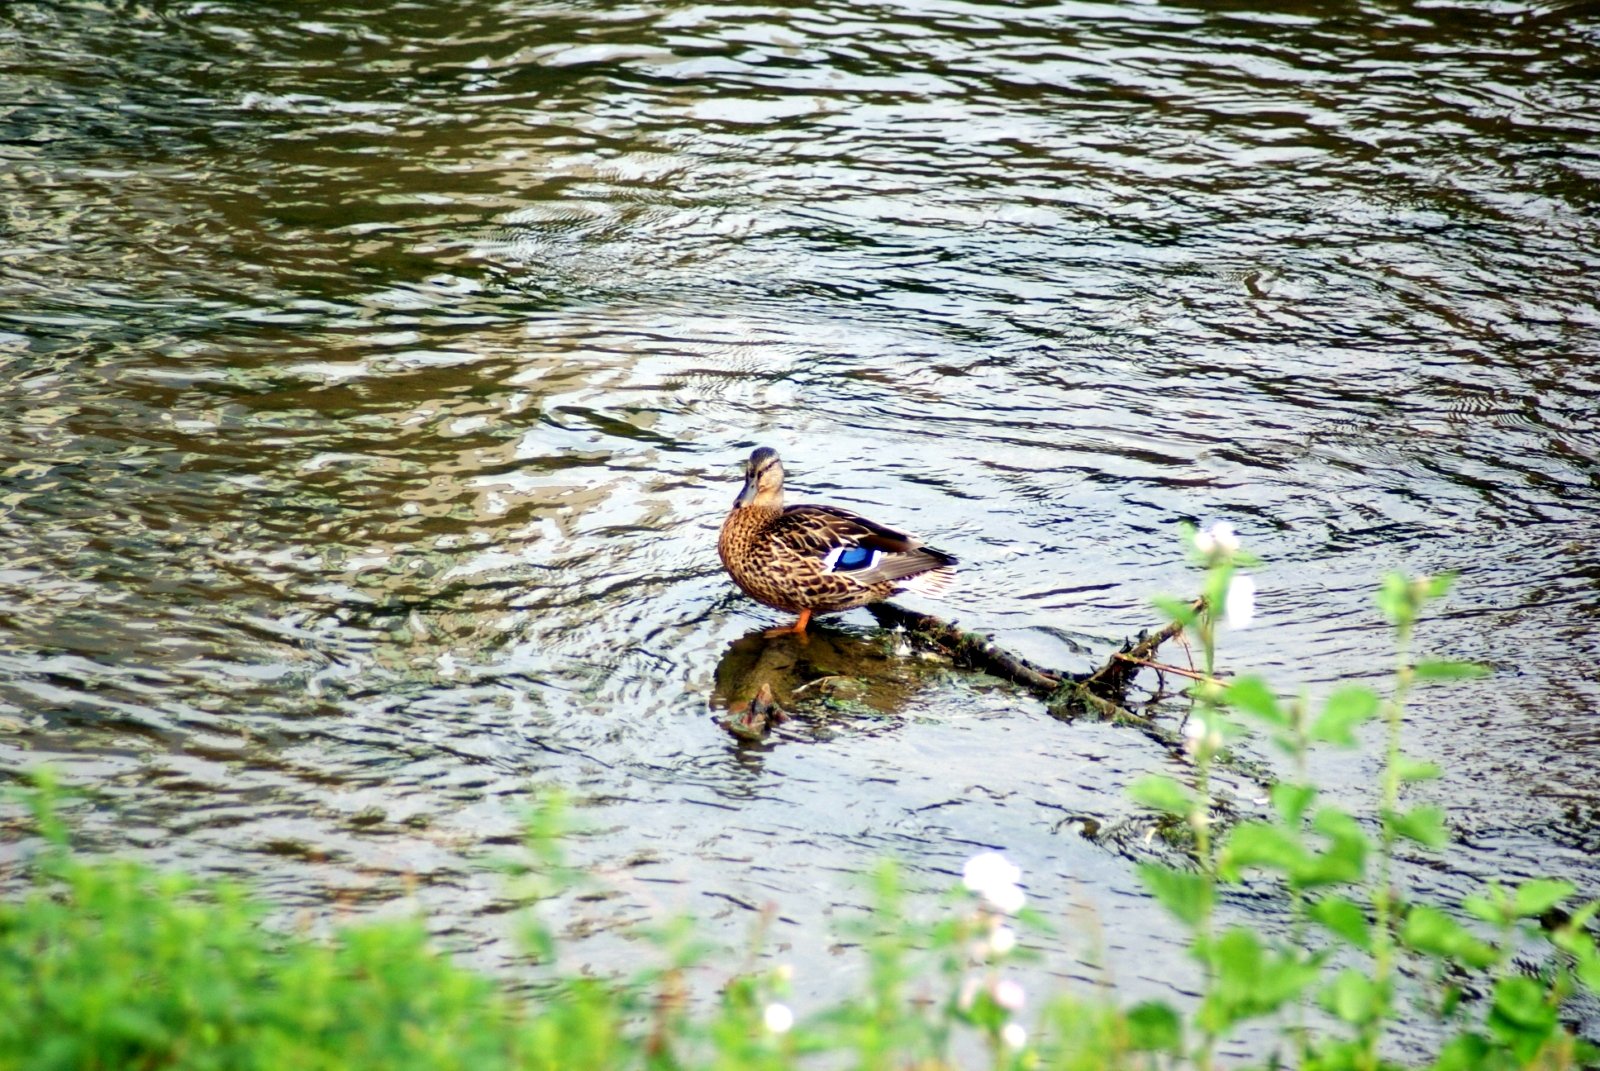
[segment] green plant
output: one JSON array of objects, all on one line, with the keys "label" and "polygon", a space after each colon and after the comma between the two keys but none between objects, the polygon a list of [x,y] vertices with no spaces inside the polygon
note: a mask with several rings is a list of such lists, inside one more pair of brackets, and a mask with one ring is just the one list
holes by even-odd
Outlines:
[{"label": "green plant", "polygon": [[[1433,1066],[1440,1068],[1584,1067],[1597,1053],[1560,1023],[1559,1009],[1579,983],[1593,988],[1600,975],[1593,937],[1585,929],[1600,905],[1585,904],[1549,933],[1525,922],[1560,905],[1575,892],[1571,883],[1541,879],[1471,898],[1457,910],[1404,900],[1392,887],[1392,864],[1401,846],[1436,852],[1448,843],[1444,811],[1431,804],[1404,806],[1404,787],[1439,776],[1439,768],[1404,754],[1400,732],[1407,699],[1416,684],[1481,676],[1486,670],[1471,663],[1413,657],[1414,628],[1428,604],[1448,593],[1451,577],[1385,577],[1377,604],[1394,631],[1397,657],[1388,696],[1359,684],[1334,689],[1316,711],[1304,695],[1286,703],[1258,676],[1219,682],[1214,677],[1217,607],[1226,605],[1248,559],[1228,528],[1187,535],[1207,568],[1206,605],[1197,612],[1180,603],[1163,604],[1200,638],[1206,677],[1196,689],[1187,740],[1196,768],[1192,787],[1158,775],[1132,786],[1136,800],[1186,820],[1195,831],[1197,867],[1192,870],[1148,864],[1140,872],[1154,895],[1191,931],[1191,950],[1204,969],[1206,993],[1194,1017],[1199,1039],[1188,1053],[1195,1067],[1210,1068],[1217,1042],[1244,1020],[1295,1012],[1283,1035],[1297,1065],[1306,1068],[1370,1071],[1391,1066],[1384,1054],[1385,1033],[1402,1009],[1398,968],[1403,957],[1421,962],[1437,993],[1420,1007],[1440,1020],[1446,1038]],[[1218,837],[1212,837],[1215,808],[1208,789],[1210,767],[1244,721],[1255,722],[1290,760],[1293,776],[1271,787],[1272,818],[1237,822]],[[1382,715],[1387,744],[1374,821],[1320,802],[1308,765],[1314,744],[1355,748],[1359,726]],[[1214,929],[1218,884],[1244,881],[1252,873],[1274,874],[1284,885],[1296,923],[1291,940],[1273,946],[1244,928]],[[1321,1036],[1304,1027],[1303,996],[1314,990],[1321,1007],[1349,1029],[1346,1036]],[[1557,950],[1537,977],[1510,972],[1516,950],[1544,940]],[[1468,1006],[1458,978],[1477,977],[1492,994],[1487,1004]],[[1488,933],[1472,927],[1473,919],[1490,924]]]}]

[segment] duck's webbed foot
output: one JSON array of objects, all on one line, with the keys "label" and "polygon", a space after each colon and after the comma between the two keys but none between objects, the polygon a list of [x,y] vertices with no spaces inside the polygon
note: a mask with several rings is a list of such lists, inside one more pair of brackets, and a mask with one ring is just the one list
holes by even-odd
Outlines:
[{"label": "duck's webbed foot", "polygon": [[773,637],[789,634],[797,635],[803,640],[812,613],[811,609],[805,609],[800,612],[796,622],[792,625],[765,630],[764,636]]}]

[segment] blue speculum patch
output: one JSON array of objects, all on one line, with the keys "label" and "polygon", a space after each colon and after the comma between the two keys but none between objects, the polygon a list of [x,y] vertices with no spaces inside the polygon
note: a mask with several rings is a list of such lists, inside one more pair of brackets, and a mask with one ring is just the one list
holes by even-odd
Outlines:
[{"label": "blue speculum patch", "polygon": [[850,547],[841,551],[835,563],[835,571],[841,571],[859,569],[867,566],[873,560],[874,552],[868,548],[858,547]]}]

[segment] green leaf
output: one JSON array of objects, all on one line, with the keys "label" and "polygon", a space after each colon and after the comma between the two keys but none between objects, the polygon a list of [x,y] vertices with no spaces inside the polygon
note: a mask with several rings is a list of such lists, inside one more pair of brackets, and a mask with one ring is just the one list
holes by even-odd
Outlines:
[{"label": "green leaf", "polygon": [[1219,984],[1237,986],[1257,973],[1263,953],[1263,947],[1260,939],[1254,932],[1240,928],[1231,928],[1212,939],[1202,950],[1203,956],[1214,968]]},{"label": "green leaf", "polygon": [[1231,681],[1224,690],[1221,700],[1224,704],[1253,716],[1259,720],[1278,728],[1288,728],[1289,718],[1283,711],[1267,683],[1260,676],[1244,676]]},{"label": "green leaf", "polygon": [[1272,786],[1270,793],[1271,801],[1284,823],[1292,827],[1298,827],[1306,810],[1317,795],[1317,789],[1310,785],[1299,785],[1287,782],[1280,782]]},{"label": "green leaf", "polygon": [[1192,603],[1181,600],[1163,596],[1152,599],[1152,604],[1170,620],[1186,628],[1192,628],[1199,622],[1199,615],[1193,607]]},{"label": "green leaf", "polygon": [[1314,741],[1332,743],[1352,748],[1357,742],[1352,731],[1377,713],[1380,698],[1372,689],[1364,686],[1343,686],[1330,694],[1321,713],[1309,728],[1309,736]]},{"label": "green leaf", "polygon": [[1409,581],[1402,573],[1392,572],[1384,576],[1376,599],[1380,611],[1390,624],[1398,626],[1411,624],[1415,620],[1416,606]]},{"label": "green leaf", "polygon": [[[556,954],[556,945],[553,933],[549,927],[540,922],[527,922],[522,925],[520,932],[524,946],[537,962],[546,964],[554,962]],[[530,912],[527,916],[530,920],[533,916]]]},{"label": "green leaf", "polygon": [[1456,571],[1451,570],[1426,578],[1426,583],[1424,591],[1424,599],[1431,600],[1439,598],[1448,593],[1458,575]]},{"label": "green leaf", "polygon": [[1484,969],[1497,963],[1500,958],[1496,950],[1441,910],[1424,905],[1417,905],[1408,912],[1400,931],[1400,939],[1408,947],[1416,951],[1478,969]]},{"label": "green leaf", "polygon": [[1310,917],[1357,948],[1371,951],[1371,928],[1364,910],[1353,902],[1343,897],[1329,896],[1312,904],[1309,910]]},{"label": "green leaf", "polygon": [[1573,927],[1569,921],[1548,934],[1549,939],[1557,948],[1580,961],[1585,958],[1596,954],[1597,947],[1593,937],[1583,928]]},{"label": "green leaf", "polygon": [[1445,814],[1443,809],[1435,806],[1420,806],[1410,811],[1402,812],[1385,811],[1383,815],[1384,822],[1394,835],[1411,840],[1433,849],[1443,848],[1448,842],[1448,834],[1444,826]]},{"label": "green leaf", "polygon": [[1514,890],[1512,910],[1515,917],[1534,917],[1542,915],[1575,892],[1577,887],[1572,883],[1561,879],[1537,878],[1522,883]]},{"label": "green leaf", "polygon": [[1407,912],[1400,933],[1401,940],[1407,946],[1421,953],[1438,956],[1450,956],[1463,936],[1470,936],[1460,924],[1438,909],[1425,905],[1417,905]]},{"label": "green leaf", "polygon": [[1576,928],[1587,928],[1590,921],[1600,914],[1600,900],[1592,900],[1583,904],[1571,913],[1566,925]]},{"label": "green leaf", "polygon": [[1600,901],[1589,901],[1572,912],[1548,937],[1552,944],[1580,961],[1596,953],[1597,944],[1588,931],[1589,923],[1600,909]]},{"label": "green leaf", "polygon": [[1436,779],[1441,776],[1442,771],[1435,763],[1415,760],[1400,755],[1396,761],[1396,772],[1400,781],[1408,783]]},{"label": "green leaf", "polygon": [[1137,803],[1175,816],[1186,817],[1193,812],[1196,802],[1192,792],[1171,778],[1164,775],[1147,775],[1132,783],[1127,790],[1130,797]]},{"label": "green leaf", "polygon": [[1295,887],[1303,890],[1332,885],[1344,885],[1360,881],[1363,877],[1365,851],[1352,851],[1350,846],[1340,844],[1320,853],[1313,854],[1307,864],[1290,873],[1290,881]]},{"label": "green leaf", "polygon": [[1502,1036],[1529,1035],[1541,1039],[1547,1036],[1556,1024],[1557,1011],[1551,1004],[1545,987],[1535,979],[1519,975],[1500,978],[1495,985],[1494,1003],[1490,1016],[1490,1027]]},{"label": "green leaf", "polygon": [[1332,984],[1322,992],[1322,1002],[1327,1009],[1342,1020],[1355,1025],[1362,1025],[1373,1021],[1382,1015],[1386,1002],[1383,989],[1366,975],[1353,968],[1347,968],[1338,975]]},{"label": "green leaf", "polygon": [[1196,948],[1201,958],[1210,964],[1214,981],[1201,1013],[1202,1023],[1219,1032],[1242,1019],[1272,1013],[1297,997],[1304,988],[1318,977],[1322,965],[1319,957],[1306,958],[1299,950],[1276,952],[1267,948],[1253,931],[1234,927]]},{"label": "green leaf", "polygon": [[1441,1047],[1437,1060],[1432,1066],[1431,1071],[1479,1071],[1488,1065],[1488,1058],[1491,1050],[1489,1042],[1479,1034],[1465,1033],[1457,1036]]},{"label": "green leaf", "polygon": [[1213,620],[1218,619],[1222,613],[1226,603],[1226,596],[1230,580],[1236,570],[1233,564],[1215,563],[1207,569],[1203,591],[1206,608],[1204,612]]},{"label": "green leaf", "polygon": [[1600,956],[1591,951],[1589,955],[1578,958],[1576,973],[1580,981],[1593,993],[1600,994]]},{"label": "green leaf", "polygon": [[1139,876],[1158,901],[1175,917],[1191,927],[1196,926],[1210,914],[1214,899],[1214,891],[1210,881],[1202,874],[1177,870],[1157,864],[1143,863],[1138,866]]},{"label": "green leaf", "polygon": [[1309,858],[1308,852],[1295,833],[1273,823],[1257,821],[1241,822],[1229,832],[1219,852],[1219,872],[1229,880],[1237,881],[1242,869],[1259,868],[1289,873],[1305,865]]},{"label": "green leaf", "polygon": [[1325,807],[1313,816],[1311,828],[1329,838],[1330,844],[1325,851],[1312,857],[1305,868],[1291,875],[1291,880],[1301,888],[1358,881],[1363,877],[1365,860],[1369,847],[1368,839],[1354,818],[1342,811]]},{"label": "green leaf", "polygon": [[1398,629],[1404,631],[1414,624],[1421,610],[1428,602],[1444,596],[1451,586],[1456,574],[1452,572],[1410,579],[1399,573],[1391,573],[1385,576],[1377,596],[1377,604],[1387,620]]},{"label": "green leaf", "polygon": [[1456,985],[1448,984],[1443,991],[1439,1007],[1439,1018],[1446,1021],[1452,1018],[1465,997],[1464,989]]},{"label": "green leaf", "polygon": [[1178,1054],[1183,1050],[1182,1020],[1178,1013],[1166,1003],[1151,1001],[1138,1004],[1129,1009],[1126,1016],[1130,1039],[1130,1047],[1140,1052],[1164,1052]]},{"label": "green leaf", "polygon": [[1492,671],[1488,666],[1479,663],[1451,660],[1419,660],[1412,668],[1415,678],[1420,681],[1434,680],[1438,681],[1479,679],[1489,676]]},{"label": "green leaf", "polygon": [[1510,919],[1509,915],[1510,903],[1504,889],[1497,884],[1491,884],[1487,893],[1469,896],[1463,900],[1463,908],[1474,917],[1493,924],[1502,924]]}]

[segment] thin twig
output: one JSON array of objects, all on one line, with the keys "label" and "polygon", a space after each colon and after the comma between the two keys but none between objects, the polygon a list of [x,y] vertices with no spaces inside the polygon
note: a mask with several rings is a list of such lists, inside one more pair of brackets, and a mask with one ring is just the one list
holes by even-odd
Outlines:
[{"label": "thin twig", "polygon": [[1111,657],[1117,659],[1133,663],[1162,672],[1170,672],[1196,681],[1216,683],[1216,678],[1209,678],[1199,672],[1168,664],[1145,659],[1137,658],[1122,652],[1114,652]]},{"label": "thin twig", "polygon": [[843,675],[836,674],[818,677],[804,683],[790,690],[791,698],[814,686],[827,682],[836,680],[845,679]]}]

